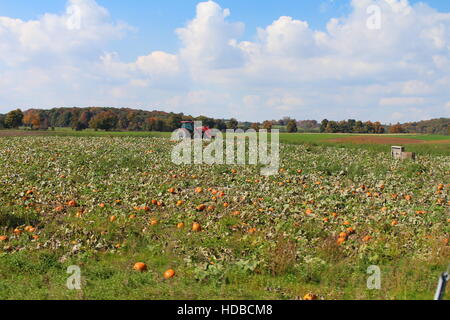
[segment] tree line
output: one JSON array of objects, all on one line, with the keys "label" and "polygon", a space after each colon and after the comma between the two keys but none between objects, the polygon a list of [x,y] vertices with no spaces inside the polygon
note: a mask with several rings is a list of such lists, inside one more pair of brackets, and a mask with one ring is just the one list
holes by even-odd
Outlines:
[{"label": "tree line", "polygon": [[197,117],[188,116],[181,113],[170,113],[159,111],[148,111],[125,108],[113,108],[92,107],[88,108],[56,108],[49,110],[31,109],[23,112],[19,109],[12,111],[5,115],[0,115],[0,129],[25,127],[31,130],[47,130],[59,127],[68,128],[79,131],[89,129],[110,131],[114,130],[123,131],[145,131],[172,132],[181,126],[181,121],[201,121],[204,126],[221,130],[240,128],[246,130],[250,128],[256,130],[264,129],[270,131],[275,128],[289,133],[302,132],[343,133],[376,134],[391,133],[395,134],[404,133],[450,134],[450,119],[445,118],[402,124],[384,125],[379,122],[364,122],[355,120],[331,121],[325,119],[320,123],[315,120],[298,120],[288,117],[278,120],[269,120],[262,122],[240,122],[235,119],[215,119],[203,116]]}]

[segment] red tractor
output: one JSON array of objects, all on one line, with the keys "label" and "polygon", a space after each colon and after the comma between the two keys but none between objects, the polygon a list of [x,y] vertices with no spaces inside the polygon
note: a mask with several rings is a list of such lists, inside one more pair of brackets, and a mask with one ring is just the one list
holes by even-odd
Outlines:
[{"label": "red tractor", "polygon": [[193,138],[194,138],[197,133],[199,137],[211,139],[212,137],[210,133],[210,129],[208,126],[204,126],[195,128],[195,122],[193,121],[183,121],[181,122],[182,126],[181,129],[184,129],[188,131],[192,139]]}]

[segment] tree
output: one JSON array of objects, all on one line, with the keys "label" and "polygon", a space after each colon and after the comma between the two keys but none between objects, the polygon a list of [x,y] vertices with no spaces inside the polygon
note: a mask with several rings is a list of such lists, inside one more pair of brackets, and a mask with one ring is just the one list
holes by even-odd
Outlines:
[{"label": "tree", "polygon": [[251,128],[252,129],[258,132],[260,129],[260,123],[252,123]]},{"label": "tree", "polygon": [[326,132],[326,130],[328,126],[329,121],[326,119],[325,119],[321,122],[320,131],[322,133]]},{"label": "tree", "polygon": [[298,132],[297,121],[295,120],[290,120],[287,125],[287,131],[290,133],[294,133]]},{"label": "tree", "polygon": [[173,114],[168,118],[167,123],[167,130],[171,132],[181,127],[182,116],[178,114]]},{"label": "tree", "polygon": [[238,124],[239,124],[237,120],[233,118],[228,122],[227,127],[229,129],[236,130],[238,128]]},{"label": "tree", "polygon": [[264,129],[270,132],[272,129],[273,125],[272,121],[265,121],[263,124],[263,129]]},{"label": "tree", "polygon": [[16,129],[23,124],[23,118],[24,117],[23,112],[19,109],[18,109],[8,113],[5,118],[4,123],[6,128],[12,128]]},{"label": "tree", "polygon": [[30,110],[26,112],[25,113],[23,119],[23,125],[27,126],[27,127],[35,129],[39,129],[40,125],[40,115],[39,111],[35,110]]},{"label": "tree", "polygon": [[0,114],[0,129],[4,129],[5,127],[5,122],[4,124],[5,116]]},{"label": "tree", "polygon": [[99,129],[109,131],[116,128],[117,127],[118,119],[117,115],[114,112],[110,111],[106,111],[101,113],[96,116],[89,122],[89,126],[94,129],[97,130]]},{"label": "tree", "polygon": [[400,134],[405,132],[405,131],[401,124],[400,123],[396,123],[398,124],[392,126],[389,128],[389,132],[393,134]]},{"label": "tree", "polygon": [[219,129],[217,130],[223,131],[227,129],[227,125],[226,125],[225,121],[221,120],[223,119],[219,119],[215,121],[215,123],[214,128]]}]

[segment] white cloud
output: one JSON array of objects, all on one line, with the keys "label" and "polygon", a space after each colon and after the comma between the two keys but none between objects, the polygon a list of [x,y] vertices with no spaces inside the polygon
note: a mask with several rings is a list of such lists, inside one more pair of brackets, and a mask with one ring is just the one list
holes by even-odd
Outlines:
[{"label": "white cloud", "polygon": [[383,106],[404,106],[419,105],[424,103],[425,99],[421,97],[393,97],[389,98],[382,98],[380,101],[380,105]]},{"label": "white cloud", "polygon": [[[245,23],[232,21],[231,11],[212,1],[202,2],[197,5],[195,17],[184,26],[175,31],[182,45],[177,52],[156,51],[143,54],[130,62],[123,62],[118,53],[103,50],[107,43],[125,36],[132,27],[114,21],[107,11],[93,0],[69,0],[66,13],[61,15],[47,14],[36,20],[24,21],[0,16],[0,83],[7,93],[0,96],[0,105],[44,107],[59,105],[102,105],[136,107],[157,106],[172,111],[261,121],[287,115],[299,118],[333,119],[358,118],[363,120],[404,121],[419,117],[436,117],[448,115],[450,96],[450,13],[442,13],[423,4],[410,5],[407,0],[351,0],[352,11],[348,16],[330,19],[325,30],[313,30],[306,21],[290,16],[275,17],[271,24],[256,30],[252,40],[242,39]],[[367,7],[373,4],[381,6],[382,26],[380,30],[367,29]],[[77,12],[82,12],[78,29],[75,17]]]}]

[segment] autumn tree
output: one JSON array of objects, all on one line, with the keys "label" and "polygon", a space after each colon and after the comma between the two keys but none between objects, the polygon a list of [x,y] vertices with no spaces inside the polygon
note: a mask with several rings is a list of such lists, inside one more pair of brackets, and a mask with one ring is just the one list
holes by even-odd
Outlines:
[{"label": "autumn tree", "polygon": [[118,122],[118,118],[116,114],[114,112],[110,111],[105,111],[101,113],[92,118],[89,124],[90,127],[96,130],[101,129],[99,130],[104,130],[109,131],[116,128]]},{"label": "autumn tree", "polygon": [[270,132],[272,130],[273,126],[273,125],[272,121],[265,121],[263,124],[263,129],[264,129]]},{"label": "autumn tree", "polygon": [[24,113],[19,109],[9,112],[6,116],[4,122],[5,127],[8,128],[12,128],[16,129],[22,125],[23,121]]},{"label": "autumn tree", "polygon": [[394,125],[389,128],[389,132],[392,134],[400,134],[405,133],[405,131],[403,127],[400,123],[396,123],[398,124]]}]

